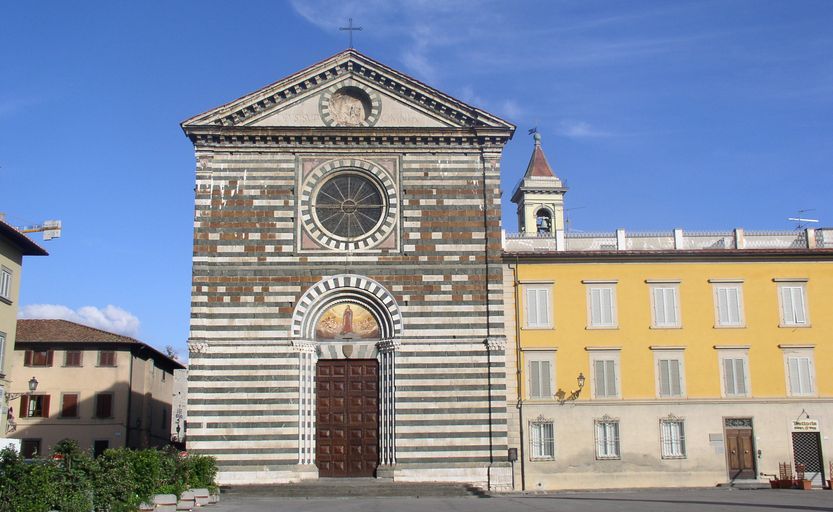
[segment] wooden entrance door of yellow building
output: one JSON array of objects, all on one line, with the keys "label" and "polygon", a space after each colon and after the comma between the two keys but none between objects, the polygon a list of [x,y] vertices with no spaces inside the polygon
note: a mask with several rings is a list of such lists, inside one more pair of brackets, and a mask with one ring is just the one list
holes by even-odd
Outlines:
[{"label": "wooden entrance door of yellow building", "polygon": [[756,479],[755,455],[752,424],[751,419],[745,418],[741,419],[725,419],[725,441],[729,478],[730,482],[737,479]]}]

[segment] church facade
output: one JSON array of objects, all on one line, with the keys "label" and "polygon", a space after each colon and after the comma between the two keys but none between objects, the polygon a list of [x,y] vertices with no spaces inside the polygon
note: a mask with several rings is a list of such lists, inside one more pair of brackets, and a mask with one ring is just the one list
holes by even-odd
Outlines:
[{"label": "church facade", "polygon": [[274,483],[321,477],[373,476],[401,481],[458,481],[496,489],[510,488],[512,476],[508,459],[503,276],[500,213],[500,156],[515,127],[504,120],[463,103],[350,49],[253,93],[181,123],[195,148],[196,172],[193,270],[188,382],[189,450],[217,457],[221,484]]}]

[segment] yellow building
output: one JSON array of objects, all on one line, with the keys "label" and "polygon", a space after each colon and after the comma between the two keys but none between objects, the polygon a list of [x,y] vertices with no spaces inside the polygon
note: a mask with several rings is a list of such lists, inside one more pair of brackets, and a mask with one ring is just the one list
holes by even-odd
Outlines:
[{"label": "yellow building", "polygon": [[513,198],[525,216],[518,225],[530,225],[529,211],[536,212],[538,229],[504,237],[506,303],[515,313],[506,357],[516,362],[518,380],[507,385],[518,401],[510,410],[510,445],[519,448],[515,487],[532,490],[650,486],[709,486],[729,482],[766,482],[761,473],[777,473],[779,462],[805,463],[808,479],[821,486],[827,459],[833,458],[833,362],[833,230],[688,233],[678,229],[664,233],[563,233],[563,218],[548,222],[548,215],[562,216],[564,189],[544,160],[539,138],[522,185]]},{"label": "yellow building", "polygon": [[0,438],[5,438],[9,428],[7,419],[9,408],[15,397],[9,390],[12,384],[18,387],[27,385],[26,381],[21,383],[11,381],[11,374],[13,363],[13,350],[15,338],[22,266],[24,256],[45,256],[47,252],[26,236],[13,227],[0,220],[0,406]]}]

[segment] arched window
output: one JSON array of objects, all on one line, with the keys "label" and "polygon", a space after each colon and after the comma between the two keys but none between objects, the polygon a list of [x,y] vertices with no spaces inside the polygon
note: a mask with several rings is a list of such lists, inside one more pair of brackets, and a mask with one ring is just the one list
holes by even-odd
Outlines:
[{"label": "arched window", "polygon": [[544,208],[542,208],[537,211],[536,216],[536,225],[538,234],[548,234],[552,233],[552,216],[550,211]]}]

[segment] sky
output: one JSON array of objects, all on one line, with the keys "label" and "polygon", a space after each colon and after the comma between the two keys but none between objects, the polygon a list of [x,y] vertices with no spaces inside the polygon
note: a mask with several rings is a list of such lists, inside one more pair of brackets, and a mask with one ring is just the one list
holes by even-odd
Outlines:
[{"label": "sky", "polygon": [[358,27],[354,46],[369,56],[468,103],[505,118],[519,127],[502,158],[504,228],[516,231],[515,207],[508,200],[532,153],[531,127],[538,127],[549,162],[570,189],[566,197],[570,229],[588,232],[626,230],[792,230],[797,212],[833,227],[833,2],[825,0],[613,1],[591,0],[553,1],[436,0],[150,1],[4,2],[0,11],[0,211],[17,227],[59,218],[64,226],[62,238],[42,243],[51,255],[25,260],[20,305],[26,317],[65,318],[138,338],[159,348],[171,345],[187,358],[195,166],[193,147],[179,127],[180,121],[256,90],[346,48],[347,35],[339,30],[351,16]]}]

